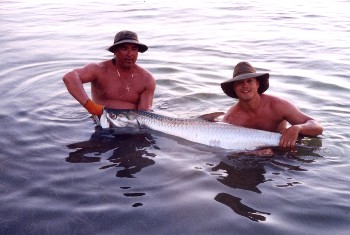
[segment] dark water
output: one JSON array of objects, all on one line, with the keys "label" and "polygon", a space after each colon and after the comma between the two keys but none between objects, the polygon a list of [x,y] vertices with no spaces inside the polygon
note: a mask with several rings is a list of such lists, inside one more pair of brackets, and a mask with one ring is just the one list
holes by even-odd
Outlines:
[{"label": "dark water", "polygon": [[[180,1],[176,4],[163,1],[86,1],[82,3],[67,1],[1,1],[0,52],[0,127],[1,131],[0,150],[0,234],[347,234],[350,228],[350,175],[349,171],[350,95],[350,19],[348,15],[349,3],[345,1],[295,1],[291,2],[271,1]],[[140,41],[149,46],[149,51],[139,56],[139,63],[153,73],[157,81],[154,110],[182,117],[192,117],[215,111],[226,111],[235,101],[224,95],[218,84],[231,77],[233,66],[241,60],[249,61],[260,70],[268,71],[271,76],[268,94],[277,95],[292,101],[303,111],[317,119],[325,126],[324,134],[318,139],[306,139],[307,147],[302,147],[294,154],[276,150],[275,156],[266,158],[238,155],[198,145],[158,133],[135,135],[120,134],[110,131],[95,131],[93,122],[89,115],[67,92],[61,79],[64,74],[73,68],[113,57],[104,49],[111,44],[115,33],[124,29],[135,30],[139,35]]]}]

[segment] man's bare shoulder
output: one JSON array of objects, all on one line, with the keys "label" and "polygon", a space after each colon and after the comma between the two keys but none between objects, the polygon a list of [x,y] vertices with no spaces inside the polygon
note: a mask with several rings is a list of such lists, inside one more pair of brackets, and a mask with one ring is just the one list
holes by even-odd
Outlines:
[{"label": "man's bare shoulder", "polygon": [[153,79],[153,75],[146,69],[138,65],[137,64],[137,68],[140,72],[141,75],[142,73],[142,77],[149,79],[151,79],[149,78]]},{"label": "man's bare shoulder", "polygon": [[111,60],[107,60],[100,62],[96,63],[92,63],[92,66],[96,67],[95,68],[95,69],[103,71],[109,70],[113,64]]},{"label": "man's bare shoulder", "polygon": [[99,78],[104,77],[109,67],[108,62],[109,61],[104,61],[102,62],[94,63],[90,63],[81,68],[78,68],[74,70],[73,71],[79,75],[80,79],[84,82],[90,82],[94,81]]},{"label": "man's bare shoulder", "polygon": [[280,105],[284,106],[285,105],[290,105],[291,103],[287,100],[280,97],[278,97],[266,94],[262,94],[261,97],[266,101],[264,102],[268,102],[268,103],[273,106]]},{"label": "man's bare shoulder", "polygon": [[80,69],[77,69],[84,72],[100,72],[106,70],[108,67],[108,61],[102,61],[104,62],[90,63],[86,65]]},{"label": "man's bare shoulder", "polygon": [[143,68],[142,67],[137,65],[138,71],[139,69],[139,74],[142,76],[139,76],[143,79],[146,84],[150,84],[155,85],[156,82],[155,79],[151,73],[147,69]]},{"label": "man's bare shoulder", "polygon": [[293,104],[289,101],[283,98],[265,94],[264,97],[266,98],[268,105],[273,113],[275,113],[275,115],[280,115],[284,117],[289,115],[288,114],[288,113],[293,112],[295,112],[296,108],[294,104]]}]

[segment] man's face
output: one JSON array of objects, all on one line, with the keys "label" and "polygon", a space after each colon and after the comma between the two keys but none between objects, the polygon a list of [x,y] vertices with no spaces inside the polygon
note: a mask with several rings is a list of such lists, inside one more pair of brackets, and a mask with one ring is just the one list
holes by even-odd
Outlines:
[{"label": "man's face", "polygon": [[239,99],[245,100],[249,100],[253,98],[256,94],[258,94],[259,83],[257,79],[255,78],[248,78],[248,79],[237,81],[234,83],[233,88],[237,95]]},{"label": "man's face", "polygon": [[138,55],[138,45],[130,43],[124,43],[117,47],[117,48],[115,52],[115,55],[118,62],[119,63],[123,66],[125,67],[129,67],[133,66],[136,62]]}]

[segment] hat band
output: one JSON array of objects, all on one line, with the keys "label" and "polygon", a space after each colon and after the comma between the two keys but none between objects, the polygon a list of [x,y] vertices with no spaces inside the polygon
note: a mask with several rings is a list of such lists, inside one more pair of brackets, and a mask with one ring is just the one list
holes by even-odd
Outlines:
[{"label": "hat band", "polygon": [[239,73],[234,76],[233,77],[233,78],[244,74],[252,74],[257,72],[255,71],[251,72],[251,71],[247,72],[248,73],[245,72]]},{"label": "hat band", "polygon": [[115,43],[125,40],[133,40],[138,42],[138,40],[134,38],[124,38],[122,39],[121,39],[115,42]]}]

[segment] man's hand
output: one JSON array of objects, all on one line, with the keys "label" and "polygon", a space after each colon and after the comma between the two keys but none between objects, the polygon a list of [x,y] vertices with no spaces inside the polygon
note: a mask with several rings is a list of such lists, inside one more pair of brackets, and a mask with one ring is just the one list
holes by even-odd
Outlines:
[{"label": "man's hand", "polygon": [[297,125],[294,125],[290,127],[282,132],[282,136],[280,140],[279,146],[285,149],[294,149],[296,144],[297,138],[298,138],[301,127]]},{"label": "man's hand", "polygon": [[104,108],[103,106],[95,103],[91,100],[89,99],[84,105],[83,107],[91,114],[94,115],[101,116],[103,112],[103,108]]}]

